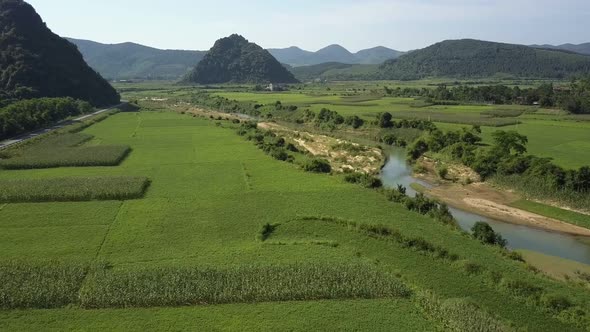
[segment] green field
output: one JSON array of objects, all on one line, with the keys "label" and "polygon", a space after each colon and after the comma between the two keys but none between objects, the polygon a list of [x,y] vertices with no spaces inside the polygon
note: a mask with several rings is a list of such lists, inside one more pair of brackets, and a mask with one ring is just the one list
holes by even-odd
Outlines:
[{"label": "green field", "polygon": [[[345,183],[340,176],[305,173],[294,164],[276,161],[236,134],[228,121],[217,127],[214,122],[171,112],[119,113],[82,131],[94,137],[87,145],[126,145],[133,151],[119,166],[58,168],[29,170],[0,170],[0,180],[37,180],[70,177],[111,177],[126,176],[148,178],[151,183],[143,198],[121,201],[14,203],[0,204],[0,280],[30,280],[30,287],[20,288],[9,281],[0,285],[0,292],[15,302],[3,301],[0,312],[0,330],[76,329],[165,330],[195,329],[208,330],[331,330],[433,330],[442,326],[441,316],[468,331],[482,323],[489,331],[492,324],[462,320],[457,309],[465,307],[464,300],[454,300],[443,305],[427,305],[417,299],[418,292],[430,290],[443,299],[470,299],[490,320],[531,330],[583,330],[590,325],[585,319],[573,318],[577,309],[590,307],[590,292],[532,273],[523,263],[509,259],[501,249],[485,246],[451,227],[392,203],[381,193]],[[329,276],[332,267],[369,265],[376,281],[405,284],[413,293],[400,297],[390,292],[377,292],[377,284],[325,293],[326,283],[305,282],[288,276],[275,278],[265,272],[268,290],[249,282],[252,288],[237,288],[228,293],[229,304],[213,305],[196,300],[197,305],[178,307],[176,300],[168,300],[182,285],[191,286],[191,271],[204,269],[233,288],[238,277],[249,280],[247,269],[292,268],[294,264],[306,272],[310,264],[325,266],[314,280]],[[42,293],[45,284],[63,274],[64,290]],[[453,260],[419,249],[433,245],[457,256]],[[571,307],[554,309],[551,300],[555,293],[566,298]],[[276,227],[264,243],[256,238],[265,223]],[[364,275],[353,268],[342,276],[342,285]],[[413,243],[401,243],[388,235],[394,230]],[[285,288],[294,290],[293,295],[267,295]],[[122,297],[118,300],[100,299],[107,291]],[[378,233],[367,225],[384,225],[389,231]],[[43,268],[48,259],[58,261],[49,269]],[[150,280],[150,293],[138,286]],[[160,308],[131,308],[141,303]],[[109,310],[126,302],[130,308]],[[130,292],[128,300],[123,296],[118,287]],[[80,309],[91,302],[94,310]]]}]

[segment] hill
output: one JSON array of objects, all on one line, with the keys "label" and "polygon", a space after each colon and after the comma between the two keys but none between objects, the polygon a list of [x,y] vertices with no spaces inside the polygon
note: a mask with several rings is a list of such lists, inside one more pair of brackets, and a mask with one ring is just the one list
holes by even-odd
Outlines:
[{"label": "hill", "polygon": [[546,45],[531,45],[531,47],[549,49],[553,49],[569,51],[579,53],[579,54],[590,55],[590,43],[576,44],[571,44],[567,43],[569,44],[556,45],[558,46],[545,44]]},{"label": "hill", "polygon": [[203,57],[206,52],[202,51],[170,50],[163,50],[132,43],[108,44],[103,44],[91,41],[68,38],[68,40],[76,45],[89,65],[97,71],[104,77],[111,79],[177,79],[188,73],[193,68],[194,68]]},{"label": "hill", "polygon": [[590,73],[590,57],[582,55],[553,50],[540,49],[519,45],[498,43],[467,39],[461,40],[449,40],[438,43],[423,49],[406,54],[394,60],[388,60],[380,68],[380,79],[418,79],[428,77],[452,77],[459,78],[486,77],[503,74],[519,77],[550,78],[564,78],[575,74]]},{"label": "hill", "polygon": [[303,81],[309,81],[317,79],[330,81],[341,80],[374,80],[377,76],[378,65],[372,65],[350,64],[335,62],[328,62],[316,65],[295,67],[290,69],[297,79]]},{"label": "hill", "polygon": [[53,33],[45,24],[32,6],[21,0],[0,0],[0,99],[17,99],[43,97],[63,97],[67,96],[88,101],[95,105],[102,105],[113,104],[119,102],[119,97],[115,90],[97,73],[85,63],[81,54],[73,44]]},{"label": "hill", "polygon": [[259,46],[250,42],[240,35],[234,34],[229,37],[223,38],[217,41],[213,47],[190,73],[186,77],[186,82],[205,84],[226,83],[230,82],[237,83],[293,83],[297,82],[294,76],[273,57],[270,53]]},{"label": "hill", "polygon": [[269,49],[268,51],[281,62],[295,67],[302,66],[316,65],[326,63],[364,64],[380,64],[387,60],[399,57],[403,52],[394,50],[380,46],[360,51],[356,53],[352,53],[340,45],[334,44],[321,49],[316,52],[305,51],[297,47],[292,47],[281,49]]}]

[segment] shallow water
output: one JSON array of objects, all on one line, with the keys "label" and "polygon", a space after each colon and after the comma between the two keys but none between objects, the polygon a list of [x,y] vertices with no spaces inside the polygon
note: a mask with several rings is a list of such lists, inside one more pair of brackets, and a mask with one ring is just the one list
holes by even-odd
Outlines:
[{"label": "shallow water", "polygon": [[[579,237],[560,233],[546,231],[528,226],[512,224],[451,207],[450,210],[461,228],[467,231],[478,221],[485,221],[497,232],[501,234],[508,242],[508,247],[512,249],[524,249],[573,260],[590,265],[590,244],[582,242]],[[406,161],[405,149],[392,149],[388,161],[382,169],[381,178],[385,187],[397,187],[398,184],[406,187],[408,196],[413,196],[417,193],[409,186],[413,183],[418,183],[426,187],[433,187],[429,183],[412,177],[412,170]]]}]

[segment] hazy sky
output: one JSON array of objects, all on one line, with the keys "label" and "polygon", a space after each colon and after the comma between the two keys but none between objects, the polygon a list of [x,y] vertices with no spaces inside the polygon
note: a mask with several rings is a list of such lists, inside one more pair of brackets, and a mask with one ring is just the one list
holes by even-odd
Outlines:
[{"label": "hazy sky", "polygon": [[296,46],[314,51],[329,44],[338,43],[352,51],[380,45],[404,51],[423,47],[445,39],[471,38],[525,44],[553,44],[590,42],[590,0],[295,0],[52,0],[26,0],[34,6],[51,29],[59,35],[108,43],[131,41],[160,48],[189,49],[205,50],[210,48],[216,39],[236,32],[266,48]]}]

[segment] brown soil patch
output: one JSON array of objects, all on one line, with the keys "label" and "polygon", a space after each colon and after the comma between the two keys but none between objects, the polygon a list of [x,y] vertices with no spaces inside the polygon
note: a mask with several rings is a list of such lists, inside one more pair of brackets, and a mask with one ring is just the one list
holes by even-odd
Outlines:
[{"label": "brown soil patch", "polygon": [[362,146],[358,144],[324,135],[294,130],[276,123],[266,122],[258,123],[259,128],[272,131],[297,145],[299,149],[304,149],[314,156],[327,159],[330,163],[335,171],[344,172],[352,171],[373,174],[378,174],[383,161],[383,157],[379,149]]},{"label": "brown soil patch", "polygon": [[426,194],[434,197],[452,206],[481,214],[487,217],[512,223],[524,225],[552,231],[581,236],[590,236],[590,229],[584,228],[555,219],[543,216],[516,208],[509,206],[510,203],[519,199],[519,197],[513,193],[506,191],[499,191],[483,183],[464,185],[450,183],[446,183],[437,187],[427,190]]}]

